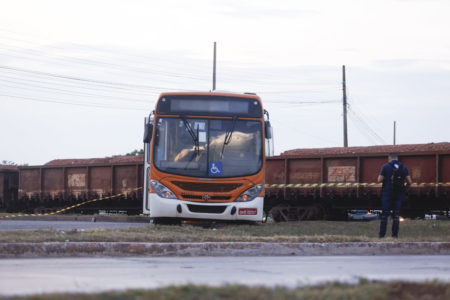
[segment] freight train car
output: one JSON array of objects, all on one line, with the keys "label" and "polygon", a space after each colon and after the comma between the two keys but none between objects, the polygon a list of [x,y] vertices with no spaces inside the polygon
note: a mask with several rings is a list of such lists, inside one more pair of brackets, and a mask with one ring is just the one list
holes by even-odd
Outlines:
[{"label": "freight train car", "polygon": [[7,165],[0,165],[0,211],[6,211],[6,207],[9,202],[13,201],[17,201],[19,171],[17,166]]},{"label": "freight train car", "polygon": [[[264,211],[271,214],[276,221],[319,219],[341,219],[346,217],[347,211],[356,209],[375,210],[380,208],[380,200],[381,185],[375,182],[382,165],[387,162],[388,153],[397,152],[401,161],[408,167],[414,183],[408,190],[408,195],[402,210],[402,215],[406,217],[423,217],[425,213],[450,212],[450,143],[432,144],[312,149],[301,149],[286,151],[279,156],[266,158],[266,167]],[[55,210],[88,200],[122,193],[121,197],[87,204],[69,211],[79,213],[96,213],[100,210],[126,212],[130,214],[142,213],[142,187],[145,176],[143,169],[143,155],[110,158],[55,160],[42,166],[20,167],[17,175],[17,170],[5,169],[0,170],[0,210],[9,212],[40,213]],[[19,178],[19,191],[17,199],[17,178]]]},{"label": "freight train car", "polygon": [[71,210],[70,212],[79,213],[96,213],[100,210],[112,212],[126,212],[130,214],[137,214],[141,213],[142,194],[143,172],[143,155],[137,156],[123,156],[108,158],[54,160],[42,166],[19,167],[19,182],[18,199],[9,199],[5,204],[6,212],[39,213],[43,213],[56,210],[85,201],[120,194],[121,196],[84,205]]},{"label": "freight train car", "polygon": [[403,216],[416,217],[423,217],[425,213],[440,212],[448,212],[450,208],[450,142],[433,144],[332,148],[310,149],[300,149],[287,151],[276,157],[267,158],[265,201],[265,210],[270,211],[274,219],[278,221],[318,219],[341,219],[346,217],[348,210],[358,209],[371,210],[380,209],[380,201],[381,185],[375,182],[383,164],[387,163],[387,157],[390,152],[398,152],[399,160],[407,166],[414,183],[408,190],[407,197],[402,209]]}]

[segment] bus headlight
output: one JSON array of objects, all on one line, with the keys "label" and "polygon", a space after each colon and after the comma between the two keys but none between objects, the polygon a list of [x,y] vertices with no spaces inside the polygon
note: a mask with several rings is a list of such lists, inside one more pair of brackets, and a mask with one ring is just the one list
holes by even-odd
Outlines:
[{"label": "bus headlight", "polygon": [[236,202],[246,202],[254,200],[260,193],[262,190],[264,185],[262,184],[258,184],[260,185],[256,185],[247,190],[238,197],[235,201]]},{"label": "bus headlight", "polygon": [[155,180],[151,180],[151,184],[154,189],[159,196],[163,198],[170,199],[177,199],[177,198],[173,192],[168,188],[159,182]]}]

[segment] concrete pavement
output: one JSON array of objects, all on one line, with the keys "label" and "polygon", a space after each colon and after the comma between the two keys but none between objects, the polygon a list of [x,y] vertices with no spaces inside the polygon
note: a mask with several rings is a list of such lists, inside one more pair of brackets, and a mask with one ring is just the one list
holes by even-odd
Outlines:
[{"label": "concrete pavement", "polygon": [[225,284],[255,285],[270,287],[280,286],[291,287],[319,284],[329,282],[358,283],[360,278],[384,281],[398,280],[417,281],[437,280],[445,282],[450,282],[450,256],[435,255],[431,256],[393,256],[275,256],[215,257],[119,257],[97,258],[45,258],[0,260],[0,295],[20,295],[59,292],[75,292],[80,293],[137,288],[149,289],[173,285],[190,284],[204,284],[212,286],[219,286]]}]

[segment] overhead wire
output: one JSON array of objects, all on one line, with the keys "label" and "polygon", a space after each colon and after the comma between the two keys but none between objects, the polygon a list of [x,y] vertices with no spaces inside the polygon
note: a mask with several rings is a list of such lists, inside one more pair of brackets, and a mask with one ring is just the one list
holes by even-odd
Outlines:
[{"label": "overhead wire", "polygon": [[[119,70],[127,69],[135,72],[155,75],[157,73],[158,76],[166,76],[178,78],[192,79],[204,81],[209,77],[204,72],[200,74],[187,73],[187,72],[180,73],[167,71],[167,65],[159,65],[146,61],[144,65],[152,65],[161,68],[157,70],[152,70],[148,68],[138,67],[134,67],[127,65],[111,63],[112,62],[102,62],[95,60],[64,55],[58,53],[57,56],[70,59],[77,63],[83,63],[89,65],[94,65],[102,67],[110,67]],[[224,66],[220,73],[218,75],[222,82],[251,82],[252,86],[261,86],[266,87],[268,82],[272,84],[279,78],[272,73],[263,75],[260,68],[254,71],[250,68],[241,68],[233,70],[234,67],[230,67]],[[88,49],[98,51],[104,55],[106,51],[84,45],[69,43],[70,47],[77,47],[83,49]],[[300,80],[291,77],[292,81],[290,83],[284,79],[281,81],[277,81],[278,85],[283,84],[291,84]],[[67,51],[67,48],[45,45],[45,48],[57,49],[63,51]],[[7,39],[11,39],[16,40],[22,43],[34,43],[21,39],[7,37]],[[186,65],[185,62],[176,61],[176,68],[179,69],[179,65],[182,64]],[[139,61],[133,61],[139,64],[139,66],[143,65],[143,60],[139,58]],[[119,61],[127,60],[128,57],[120,57]],[[27,53],[30,55],[42,55],[38,53]],[[247,76],[241,76],[245,71]],[[190,64],[190,66],[197,66],[199,65]],[[25,49],[22,51],[28,51],[31,49]],[[277,92],[284,92],[283,89]],[[111,51],[106,53],[111,55]],[[201,70],[206,70],[203,66]],[[16,50],[21,48],[15,47]],[[42,42],[38,44],[42,46]],[[322,90],[325,86],[321,86]],[[271,93],[277,91],[269,91]],[[31,51],[35,52],[36,50]]]},{"label": "overhead wire", "polygon": [[[73,51],[78,49],[83,51],[88,50],[88,54],[99,53],[104,58],[106,54],[112,58],[116,57],[116,55],[111,55],[117,53],[118,48],[114,48],[115,51],[107,51],[103,48],[69,42],[65,42],[63,43],[69,47],[63,47],[55,45],[53,41],[48,40],[43,42],[42,38],[38,43],[19,38],[0,36],[0,40],[3,39],[16,41],[22,44],[29,44],[34,46],[34,49],[11,45],[11,42],[7,45],[3,44],[4,49],[12,48],[16,51],[25,52],[31,55],[41,55],[49,52],[47,51],[36,50],[42,48],[60,51],[65,53],[64,54],[58,53],[52,53],[60,58],[65,58],[66,61],[72,59],[80,63],[80,62],[90,64],[104,66],[113,66],[122,69],[125,67],[130,67],[130,65],[126,65],[89,59],[87,58],[82,58],[66,54],[68,50]],[[148,61],[148,57],[143,57],[146,59],[145,64],[147,66],[151,66],[159,68],[158,72],[159,74],[170,75],[177,77],[183,77],[203,80],[205,76],[204,74],[198,74],[188,73],[188,77],[186,72],[180,73],[175,73],[167,72],[167,65],[156,64]],[[142,66],[144,61],[142,55],[136,60],[130,59],[129,52],[126,57],[120,57],[119,61],[127,61],[132,62],[136,65]],[[147,72],[148,68],[137,67],[138,71]],[[185,64],[185,62],[176,61],[176,65]],[[198,65],[190,64],[191,67],[198,67]]]},{"label": "overhead wire", "polygon": [[[178,78],[198,80],[203,81],[208,78],[204,75],[191,75],[186,72],[180,74],[172,72],[168,72],[167,69],[150,69],[147,67],[144,68],[141,62],[141,66],[135,66],[120,64],[85,58],[81,58],[73,56],[64,55],[53,53],[51,55],[61,59],[59,62],[79,64],[87,65],[92,67],[96,67],[105,68],[116,70],[123,72],[125,70],[137,73],[141,73],[143,75],[153,75],[164,76],[172,78]],[[42,59],[46,53],[42,51],[33,50],[31,51],[37,53],[30,53],[29,49],[23,50],[17,47],[20,50],[13,50],[5,49],[9,52],[16,51],[20,51],[17,53],[5,53],[3,48],[2,55],[4,56],[6,55],[14,57],[29,59],[35,59],[35,57],[39,57]],[[53,65],[58,62],[52,57],[51,57]],[[26,56],[34,56],[31,58]],[[1,42],[0,46],[2,46]]]},{"label": "overhead wire", "polygon": [[[353,117],[356,122],[364,128],[365,128],[365,133],[370,135],[376,142],[378,144],[387,144],[385,140],[374,131],[367,123],[364,119],[363,119],[357,114],[349,107],[348,111],[351,113],[350,116]],[[361,129],[360,126],[356,126],[359,131]]]},{"label": "overhead wire", "polygon": [[[25,69],[19,68],[11,67],[0,65],[0,69],[10,70],[8,71],[22,72],[35,75],[48,77],[60,79],[77,81],[86,82],[90,84],[99,85],[102,87],[115,88],[123,89],[124,88],[133,88],[146,89],[159,90],[161,91],[170,89],[166,87],[160,87],[143,85],[131,84],[120,83],[108,81],[102,81],[84,78],[79,77],[69,76],[58,74]],[[308,101],[294,101],[266,100],[266,102],[271,103],[289,103],[293,105],[312,104],[319,104],[332,103],[339,102],[339,100],[320,100],[316,101],[312,100]],[[176,91],[182,91],[182,89],[171,89]]]},{"label": "overhead wire", "polygon": [[[250,80],[254,85],[255,81],[255,75],[260,78],[264,75],[266,80],[260,83],[266,84],[269,82],[273,83],[275,79],[279,78],[272,72],[264,73],[267,71],[260,68],[256,69],[252,67],[235,66],[226,62],[223,62],[221,71],[219,72],[219,76],[224,76],[220,79],[226,81],[230,80],[235,81],[237,77],[240,80]],[[5,37],[3,38],[15,40],[21,43],[26,43],[34,45],[43,45],[43,39],[45,42],[45,47],[64,51],[68,50],[66,48],[55,46],[54,41],[48,39],[46,40],[40,37],[39,43],[33,42],[22,38],[12,37]],[[114,52],[117,52],[118,48],[113,48],[114,51],[107,51],[103,48],[94,47],[89,45],[78,44],[70,42],[63,42],[72,48],[99,52],[103,55],[107,54],[109,55]],[[198,68],[200,64],[187,63],[186,60],[178,60],[172,63],[176,64],[177,69],[179,69],[179,65],[183,65]],[[143,58],[148,59],[149,57],[140,55],[138,60],[130,60],[128,53],[126,57],[121,57],[120,60],[126,60],[132,62],[136,62],[141,66],[143,63]],[[35,37],[25,33],[20,33],[2,28],[0,30],[9,34],[22,36]],[[167,65],[159,65],[154,63],[153,60],[150,64],[146,59],[145,64],[159,67],[167,71]],[[205,73],[200,74],[196,74],[197,77],[205,78]],[[204,60],[199,60],[205,66],[210,64]],[[186,72],[178,74],[173,74],[177,76],[186,76]],[[281,83],[286,83],[286,79],[285,77]],[[203,72],[206,67],[201,67]],[[242,74],[247,74],[243,78]],[[165,58],[166,62],[169,58]]]},{"label": "overhead wire", "polygon": [[361,117],[365,119],[369,126],[373,127],[373,128],[375,132],[379,132],[382,131],[382,127],[384,127],[380,124],[381,123],[372,118],[372,114],[366,114],[358,102],[354,101],[348,104],[350,105],[352,110],[357,114],[361,116]]},{"label": "overhead wire", "polygon": [[[102,54],[102,56],[106,55],[110,55],[113,53],[118,53],[119,48],[113,47],[109,49],[103,45],[101,49],[97,46],[75,43],[71,41],[60,41],[61,45],[66,45],[72,49],[78,49],[82,51],[86,50],[90,53],[95,52]],[[17,41],[21,43],[25,43],[37,46],[59,50],[66,51],[67,49],[66,47],[56,46],[55,41],[41,36],[39,38],[39,42],[32,41],[21,38],[0,36],[0,38],[4,38]],[[142,53],[138,56],[136,56],[135,53],[131,56],[140,58],[136,60],[131,59],[128,52],[126,57],[121,57],[121,60],[137,63],[141,65],[144,61],[146,65],[150,65],[163,68],[167,68],[167,65],[156,64],[153,60],[149,63],[148,59],[154,59]],[[186,61],[172,60],[166,57],[164,61],[172,63],[178,66],[180,65],[191,66],[189,67],[199,68],[199,64],[187,63]],[[0,31],[8,34],[12,34],[18,36],[25,36],[33,38],[36,36],[30,34],[21,32],[21,33],[5,29],[0,27]],[[137,52],[134,48],[133,52]],[[157,58],[160,60],[160,57]]]},{"label": "overhead wire", "polygon": [[[369,140],[376,145],[381,144],[387,144],[385,140],[378,134],[366,120],[366,117],[360,112],[356,112],[354,108],[353,101],[350,101],[347,97],[347,111],[349,112],[348,116],[349,116],[351,121],[355,124],[356,129],[362,134],[362,136]],[[347,89],[347,96],[349,96],[349,92]]]},{"label": "overhead wire", "polygon": [[25,69],[21,68],[5,66],[6,65],[0,65],[0,69],[13,70],[18,72],[22,72],[32,74],[43,76],[52,77],[62,79],[71,80],[90,83],[113,87],[121,87],[141,89],[163,90],[180,91],[187,90],[174,88],[156,86],[142,85],[137,84],[121,83],[109,81],[105,81],[97,80],[86,78],[65,75],[53,73]]},{"label": "overhead wire", "polygon": [[[28,84],[17,82],[2,79],[2,86],[10,87],[14,88],[15,87],[20,87],[21,91],[26,90],[33,90],[29,87],[36,89],[55,91],[56,93],[74,96],[81,96],[99,98],[103,98],[109,100],[117,100],[121,101],[132,102],[149,103],[149,100],[142,100],[123,97],[119,97],[114,95],[105,95],[86,93],[73,91],[69,91],[53,87],[49,87],[33,85],[28,83]],[[9,85],[4,83],[5,82],[11,83],[14,85]]]},{"label": "overhead wire", "polygon": [[283,126],[283,127],[287,127],[289,128],[296,133],[299,133],[306,136],[313,138],[322,142],[326,141],[328,143],[323,145],[329,145],[330,142],[333,145],[337,144],[337,142],[329,139],[322,136],[318,136],[308,133],[304,131],[299,130],[298,127],[295,127],[289,124],[283,122],[279,122],[281,121],[277,119],[273,119],[273,121],[275,124],[279,124]]},{"label": "overhead wire", "polygon": [[23,96],[11,95],[0,93],[0,97],[1,96],[8,98],[13,98],[21,100],[37,102],[49,103],[62,104],[78,106],[89,107],[100,108],[113,109],[128,110],[145,111],[149,111],[149,109],[143,108],[136,108],[127,106],[125,107],[120,107],[108,105],[104,105],[96,103],[84,103],[70,102],[59,100],[48,99],[48,97],[45,98],[47,99],[41,99],[33,97]]},{"label": "overhead wire", "polygon": [[[5,78],[11,80],[26,82],[37,83],[46,86],[50,85],[54,86],[56,83],[60,87],[74,88],[92,91],[105,92],[111,93],[113,91],[108,87],[100,87],[95,85],[91,86],[87,84],[76,82],[62,82],[58,79],[50,78],[41,78],[41,80],[34,79],[30,79],[22,76],[23,77],[10,76],[11,74],[15,75],[16,73],[6,71],[7,74],[0,73],[0,78]],[[157,95],[160,94],[156,91],[143,91],[141,90],[137,91],[130,89],[125,89],[120,91],[114,90],[115,94],[119,93],[123,93],[127,95],[135,95],[140,97]]]},{"label": "overhead wire", "polygon": [[[285,94],[304,93],[324,93],[324,89],[322,88],[325,86],[321,86],[319,90],[319,88],[315,89],[307,89],[289,90],[277,90],[279,91],[273,90],[265,91],[261,91],[261,93],[268,94]],[[339,88],[333,85],[333,91],[339,90]]]},{"label": "overhead wire", "polygon": [[270,100],[265,99],[264,102],[267,103],[282,103],[295,105],[320,104],[328,104],[342,102],[339,100],[304,100],[298,101],[292,100],[294,101],[278,100],[274,101],[269,99]]},{"label": "overhead wire", "polygon": [[[141,111],[148,112],[154,106],[154,102],[145,100],[145,96],[154,99],[161,91],[196,91],[192,89],[173,88],[158,84],[151,85],[110,80],[102,80],[76,75],[66,75],[59,72],[45,72],[31,68],[24,68],[0,64],[0,77],[5,87],[19,88],[21,92],[29,93],[38,90],[46,90],[53,93],[53,98],[3,93],[0,96],[13,100],[70,105],[85,107]],[[0,39],[12,39],[19,43],[13,44],[0,43],[0,51],[7,55],[21,59],[33,60],[34,63],[45,63],[51,65],[62,64],[67,70],[67,66],[85,66],[94,70],[120,71],[133,72],[133,80],[136,81],[136,76],[154,76],[157,82],[161,83],[163,77],[170,79],[185,79],[205,82],[209,81],[206,65],[206,60],[198,60],[198,64],[189,63],[189,60],[169,62],[167,58],[158,65],[152,59],[154,58],[144,55],[140,56],[121,53],[119,48],[115,48],[108,52],[103,48],[67,42],[62,46],[58,46],[53,42],[39,43],[15,37],[4,37],[0,35]],[[254,89],[260,94],[269,94],[264,100],[264,103],[286,105],[289,109],[296,106],[319,105],[338,103],[342,100],[328,99],[314,99],[304,94],[317,93],[324,94],[324,89],[336,91],[340,88],[334,84],[309,84],[312,88],[304,89],[296,89],[301,83],[312,79],[299,76],[291,76],[281,79],[273,73],[257,67],[236,67],[225,63],[217,74],[224,86],[232,82],[234,86],[250,84],[250,90]],[[382,141],[381,137],[368,125],[360,113],[349,109],[351,119],[359,130],[363,130],[363,134],[376,142]],[[339,143],[323,136],[318,136],[301,130],[284,121],[274,120],[274,122],[289,128],[299,134],[334,145]],[[150,108],[138,107],[132,103],[148,103]],[[75,99],[57,99],[58,95],[67,95],[71,98],[82,97]],[[180,72],[180,66],[188,66],[191,68],[185,72]],[[50,49],[54,51],[49,55],[41,49]],[[127,105],[121,105],[112,101],[126,101]],[[106,57],[116,60],[115,62],[105,61]],[[283,97],[272,97],[270,94],[283,95]],[[30,47],[18,46],[26,42]],[[74,51],[69,55],[65,51],[69,49]],[[276,85],[278,90],[269,88]],[[89,54],[91,58],[81,57]],[[95,98],[96,102],[88,100]]]},{"label": "overhead wire", "polygon": [[360,123],[357,119],[352,116],[350,116],[350,120],[354,125],[357,130],[366,140],[372,144],[377,145],[381,144],[379,142],[378,140],[371,135],[366,132],[368,131],[363,129],[364,125]]},{"label": "overhead wire", "polygon": [[[113,96],[108,96],[101,93],[111,93],[111,89],[121,93],[134,93],[135,95],[142,93],[149,95],[156,96],[159,92],[168,90],[177,91],[195,91],[188,89],[171,88],[162,86],[124,83],[109,81],[98,80],[79,76],[70,76],[52,72],[45,72],[29,69],[0,65],[0,69],[2,69],[6,72],[13,72],[33,76],[32,79],[12,77],[4,81],[14,85],[19,85],[23,91],[23,86],[28,86],[24,89],[28,91],[31,87],[43,90],[50,90],[62,94],[73,96],[79,96],[94,97],[112,100],[140,102],[148,103],[148,101],[129,97]],[[80,58],[66,55],[56,54],[61,58],[66,58],[78,64],[84,64],[99,67],[111,67],[123,69],[123,65],[108,63],[90,59]],[[265,102],[274,104],[283,103],[293,105],[308,105],[323,104],[339,102],[339,100],[310,100],[306,101],[284,100],[276,100],[268,98]],[[33,56],[38,56],[44,52],[22,47],[17,47],[8,45],[8,51],[25,52]],[[87,93],[73,90],[73,88],[77,89],[81,88],[90,90],[100,94]],[[65,51],[67,48],[44,45],[42,47],[55,49]],[[239,81],[248,79],[255,85],[255,77],[250,78],[239,78]],[[65,82],[57,82],[58,88],[54,87],[54,83],[47,80],[62,80]],[[182,77],[187,78],[190,76],[179,76],[178,74],[167,72],[166,75],[174,75],[174,77]],[[20,42],[33,43],[26,40],[7,37]],[[93,47],[76,44],[75,45],[84,49]],[[286,90],[280,90],[278,93],[292,93],[292,91]],[[319,92],[319,91],[304,90],[302,91],[295,91],[296,94],[299,92]],[[265,87],[267,86],[266,81],[258,81]],[[139,71],[145,70],[141,68],[133,69],[130,70]],[[298,98],[298,95],[292,95],[288,98]],[[229,79],[236,82],[236,76]],[[72,90],[65,90],[61,88],[63,86]],[[273,90],[266,93],[276,93],[278,92]],[[271,73],[269,79],[273,78],[273,73]],[[104,49],[98,52],[104,53]],[[158,75],[164,75],[160,71]],[[0,73],[0,76],[6,75]],[[97,52],[99,49],[94,48]],[[49,84],[53,84],[50,88]],[[19,81],[26,81],[27,83]],[[67,62],[67,60],[62,61]]]},{"label": "overhead wire", "polygon": [[[167,69],[167,65],[159,65],[152,63],[145,62],[145,65],[155,66],[159,68],[159,69],[153,72],[149,72],[149,68],[145,68],[140,67],[136,68],[134,66],[134,71],[152,74],[157,73],[159,75],[183,78],[196,79],[204,81],[208,78],[204,73],[200,74],[168,72]],[[219,74],[221,80],[228,82],[231,81],[236,81],[236,78],[239,78],[239,81],[250,81],[252,84],[259,83],[266,85],[268,81],[255,80],[255,75],[256,73],[260,79],[262,74],[261,74],[260,70],[251,72],[248,76],[242,76],[243,71],[241,69],[234,71],[224,67]],[[133,70],[132,66],[115,64],[108,62],[102,62],[95,60],[83,58],[79,58],[58,53],[59,54],[53,54],[58,57],[73,60],[78,63],[82,63],[104,67],[109,66],[121,70],[126,69]],[[9,48],[13,48],[17,51],[25,52],[29,55],[35,55],[42,56],[42,53],[37,52],[40,50],[32,50],[30,54],[30,49],[26,48],[8,45]],[[62,51],[68,51],[65,48],[45,45],[45,48],[56,49]],[[272,74],[270,74],[268,80],[273,83],[276,77]],[[138,61],[127,60],[142,65],[144,65],[142,59]],[[68,44],[72,47],[80,47],[80,44]],[[28,42],[22,39],[14,39],[23,42]],[[180,62],[176,62],[177,68],[179,68]],[[124,57],[120,57],[120,61],[124,61]],[[184,61],[181,65],[187,65]],[[111,56],[111,51],[107,53]],[[196,66],[192,64],[188,64],[191,66]],[[249,68],[244,70],[248,72]],[[201,69],[205,71],[205,68]]]},{"label": "overhead wire", "polygon": [[[127,98],[115,96],[110,96],[95,94],[79,92],[70,91],[66,91],[58,88],[45,86],[39,86],[28,83],[26,84],[9,80],[2,79],[3,81],[12,83],[17,85],[26,85],[26,87],[34,86],[39,89],[44,89],[53,90],[62,93],[70,95],[81,96],[85,96],[110,99],[116,99],[128,101],[142,102],[147,103],[147,100],[143,100]],[[266,103],[285,103],[293,105],[319,104],[328,103],[332,103],[339,102],[339,100],[333,100],[311,101],[293,101],[267,100]],[[26,70],[6,67],[7,70],[18,71],[23,71],[28,72],[32,74],[42,75],[46,76],[55,77],[60,80],[61,76],[56,74],[51,74],[45,73]],[[66,76],[62,76],[62,79],[68,79],[73,80],[73,78],[67,78]],[[34,82],[43,83],[42,81],[38,81],[34,80]],[[89,79],[88,83],[92,83]],[[97,84],[97,81],[93,82]],[[18,79],[13,77],[12,77],[14,79]],[[79,78],[75,78],[78,79],[83,79]]]}]

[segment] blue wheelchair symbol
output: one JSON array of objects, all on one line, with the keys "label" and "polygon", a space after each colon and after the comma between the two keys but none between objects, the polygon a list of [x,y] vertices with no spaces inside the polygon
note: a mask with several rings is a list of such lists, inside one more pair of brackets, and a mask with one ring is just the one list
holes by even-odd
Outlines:
[{"label": "blue wheelchair symbol", "polygon": [[222,166],[222,162],[209,162],[208,175],[211,176],[222,176],[223,170]]}]

